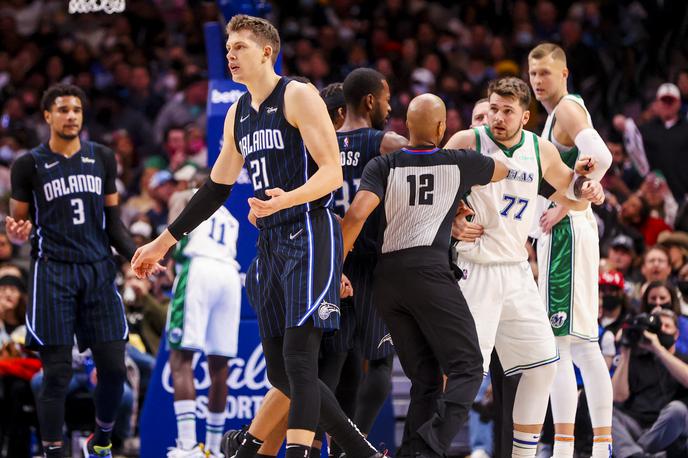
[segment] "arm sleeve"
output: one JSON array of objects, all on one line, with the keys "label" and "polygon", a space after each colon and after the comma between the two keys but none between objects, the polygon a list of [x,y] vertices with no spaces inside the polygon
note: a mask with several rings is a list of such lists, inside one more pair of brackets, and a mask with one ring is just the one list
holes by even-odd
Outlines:
[{"label": "arm sleeve", "polygon": [[538,192],[540,196],[542,196],[547,199],[549,199],[556,191],[547,181],[543,180],[542,180],[540,184]]},{"label": "arm sleeve", "polygon": [[116,249],[118,253],[128,259],[132,258],[136,250],[136,246],[130,234],[122,222],[119,205],[112,206],[106,206],[104,210],[106,222],[106,231],[109,237],[110,245]]},{"label": "arm sleeve", "polygon": [[587,176],[592,180],[600,181],[604,176],[612,163],[612,156],[606,144],[597,131],[592,128],[587,128],[580,131],[574,140],[575,144],[579,150],[579,155],[592,157],[596,162],[596,169]]},{"label": "arm sleeve", "polygon": [[359,186],[359,190],[363,190],[371,192],[377,195],[381,201],[384,201],[385,192],[388,174],[389,174],[389,165],[385,156],[379,156],[368,162],[364,169],[361,181]]},{"label": "arm sleeve", "polygon": [[104,164],[105,172],[104,194],[107,195],[117,192],[116,182],[117,176],[117,166],[115,154],[111,149],[102,146],[101,151],[101,156]]},{"label": "arm sleeve", "polygon": [[214,182],[212,178],[208,178],[200,188],[194,195],[178,217],[168,226],[168,230],[175,239],[179,240],[185,235],[192,231],[204,221],[214,214],[214,213],[228,198],[231,192],[232,185],[227,185]]},{"label": "arm sleeve", "polygon": [[494,173],[495,163],[493,159],[471,150],[452,150],[458,165],[461,171],[461,185],[460,194],[462,195],[475,185],[486,185],[490,182]]},{"label": "arm sleeve", "polygon": [[23,202],[30,202],[32,198],[32,178],[35,167],[35,161],[31,155],[32,154],[26,154],[16,160],[11,167],[11,198]]}]

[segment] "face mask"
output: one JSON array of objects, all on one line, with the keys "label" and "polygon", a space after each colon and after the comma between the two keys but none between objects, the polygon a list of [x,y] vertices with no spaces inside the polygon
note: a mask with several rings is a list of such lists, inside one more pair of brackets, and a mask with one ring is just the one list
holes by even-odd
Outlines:
[{"label": "face mask", "polygon": [[531,33],[526,31],[521,31],[516,34],[515,39],[518,45],[523,46],[529,46],[532,42],[533,38]]},{"label": "face mask", "polygon": [[675,336],[673,335],[667,334],[661,331],[658,335],[658,339],[660,343],[664,348],[668,349],[672,347],[674,345],[675,341]]},{"label": "face mask", "polygon": [[621,305],[621,298],[617,296],[610,295],[606,295],[602,297],[602,306],[604,310],[608,311],[612,311]]},{"label": "face mask", "polygon": [[132,304],[135,302],[136,298],[136,294],[134,290],[131,286],[126,286],[123,291],[122,298],[125,304]]},{"label": "face mask", "polygon": [[684,298],[688,300],[688,280],[682,280],[677,282],[677,286]]},{"label": "face mask", "polygon": [[671,302],[666,302],[664,303],[660,303],[656,305],[657,308],[657,306],[663,309],[673,310],[673,307]]}]

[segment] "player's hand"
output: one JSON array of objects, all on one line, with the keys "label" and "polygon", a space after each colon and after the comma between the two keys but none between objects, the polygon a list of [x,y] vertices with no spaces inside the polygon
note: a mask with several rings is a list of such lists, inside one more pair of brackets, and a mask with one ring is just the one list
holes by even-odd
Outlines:
[{"label": "player's hand", "polygon": [[604,190],[601,184],[596,181],[589,180],[582,184],[581,191],[581,197],[586,200],[596,205],[600,205],[604,202],[605,196]]},{"label": "player's hand", "polygon": [[452,237],[465,242],[473,242],[479,238],[484,232],[484,228],[479,224],[468,222],[466,218],[469,216],[474,215],[474,211],[472,209],[462,202],[459,207],[458,211],[452,223]]},{"label": "player's hand", "polygon": [[350,281],[346,275],[342,274],[340,285],[340,298],[344,298],[349,297],[353,295],[353,288]]},{"label": "player's hand", "polygon": [[576,161],[574,169],[578,175],[587,176],[597,168],[597,164],[593,157],[585,156],[581,157]]},{"label": "player's hand", "polygon": [[138,278],[143,278],[165,270],[163,266],[158,263],[166,254],[170,247],[174,245],[176,241],[169,231],[165,230],[161,235],[151,242],[140,247],[136,251],[131,261],[131,268]]},{"label": "player's hand", "polygon": [[539,222],[542,232],[546,234],[551,232],[552,228],[563,219],[566,215],[568,211],[567,207],[562,206],[558,206],[546,210],[542,215]]},{"label": "player's hand", "polygon": [[271,215],[283,209],[291,207],[292,204],[289,198],[289,194],[280,188],[272,188],[265,191],[266,195],[270,197],[268,200],[263,200],[253,197],[248,199],[249,206],[256,217],[261,218]]},{"label": "player's hand", "polygon": [[28,239],[32,229],[32,223],[28,220],[21,220],[17,221],[10,216],[6,216],[6,230],[8,237],[13,244],[22,244]]}]

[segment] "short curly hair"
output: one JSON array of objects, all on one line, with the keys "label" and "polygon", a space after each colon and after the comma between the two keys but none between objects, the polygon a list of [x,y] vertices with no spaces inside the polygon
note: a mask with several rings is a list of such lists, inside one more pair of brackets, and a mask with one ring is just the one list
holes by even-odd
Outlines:
[{"label": "short curly hair", "polygon": [[531,103],[531,94],[529,86],[520,78],[508,76],[490,82],[488,89],[488,98],[494,93],[495,93],[503,97],[515,97],[526,111]]},{"label": "short curly hair", "polygon": [[268,21],[262,18],[241,14],[239,14],[232,17],[226,28],[226,33],[237,32],[243,30],[248,30],[253,34],[257,42],[264,46],[269,45],[273,48],[272,59],[274,64],[280,51],[280,38],[277,29]]},{"label": "short curly hair", "polygon": [[41,102],[41,107],[42,111],[51,111],[53,105],[58,97],[71,96],[77,97],[81,102],[83,108],[87,101],[87,97],[83,90],[77,86],[70,84],[59,83],[51,86],[44,92]]}]

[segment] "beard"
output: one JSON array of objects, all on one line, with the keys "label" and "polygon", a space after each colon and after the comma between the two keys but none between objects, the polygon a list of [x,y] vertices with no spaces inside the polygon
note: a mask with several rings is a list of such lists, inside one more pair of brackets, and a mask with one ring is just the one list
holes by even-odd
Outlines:
[{"label": "beard", "polygon": [[501,142],[507,142],[511,140],[515,137],[520,133],[520,127],[515,129],[513,132],[509,132],[509,131],[505,126],[504,129],[504,133],[500,135],[499,137],[492,127],[491,130],[495,138]]},{"label": "beard", "polygon": [[69,134],[62,132],[56,132],[57,136],[64,140],[70,141],[75,139],[75,138],[79,137],[80,131],[80,130],[75,134]]}]

